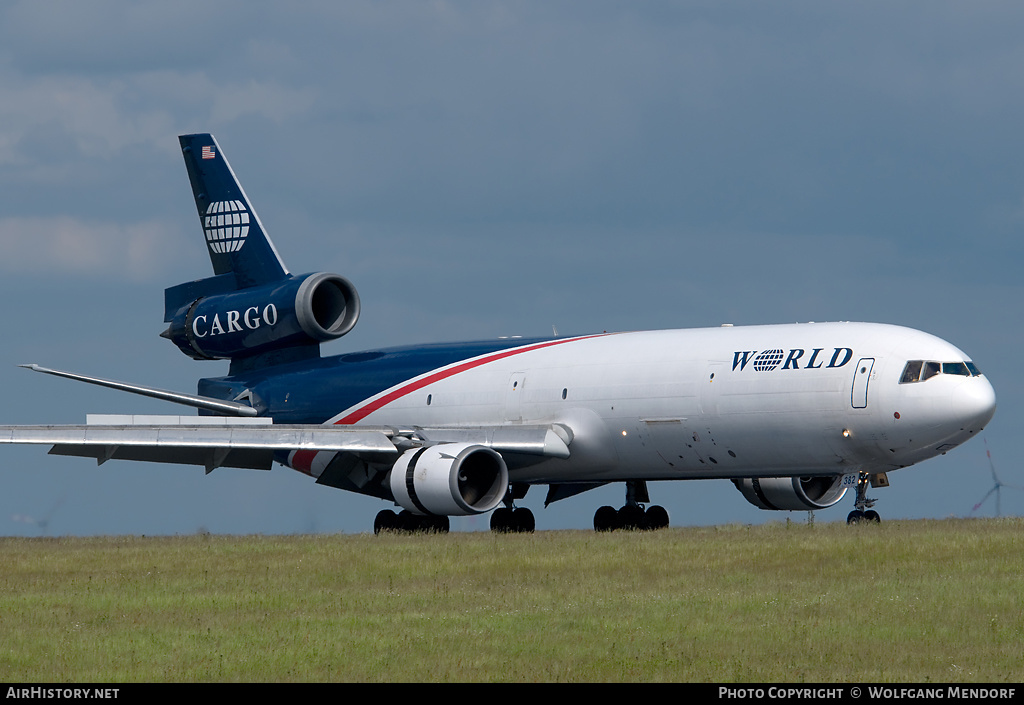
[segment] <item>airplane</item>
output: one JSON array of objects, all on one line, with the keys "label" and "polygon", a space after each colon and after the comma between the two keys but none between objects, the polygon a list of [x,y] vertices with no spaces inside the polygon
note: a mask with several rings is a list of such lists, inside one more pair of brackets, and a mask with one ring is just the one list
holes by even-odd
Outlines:
[{"label": "airplane", "polygon": [[602,506],[594,513],[594,530],[659,529],[669,526],[669,512],[650,502],[648,481],[727,478],[748,502],[764,510],[811,511],[833,507],[851,490],[856,498],[847,523],[881,521],[867,488],[888,486],[888,473],[948,452],[981,431],[994,416],[997,401],[991,384],[966,353],[934,335],[895,325],[847,322],[718,327],[494,340],[383,348],[321,357],[320,345],[348,334],[359,318],[360,299],[352,282],[327,271],[296,275],[287,269],[213,135],[193,134],[178,137],[214,275],[165,289],[165,337],[192,359],[230,361],[227,376],[200,379],[194,395],[30,365],[33,370],[197,408],[194,416],[88,415],[84,425],[0,427],[0,442],[51,445],[50,454],[169,463],[269,470],[275,462],[310,476],[319,484],[376,497],[393,505],[377,514],[373,531],[449,531],[451,517],[489,514],[495,532],[533,532],[537,525],[532,511],[517,504],[533,485],[547,485],[545,506],[612,482],[626,485],[623,507]]}]

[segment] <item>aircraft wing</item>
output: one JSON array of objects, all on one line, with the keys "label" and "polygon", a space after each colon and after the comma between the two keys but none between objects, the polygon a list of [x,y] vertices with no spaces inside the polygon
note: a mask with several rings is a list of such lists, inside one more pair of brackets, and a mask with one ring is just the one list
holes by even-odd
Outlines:
[{"label": "aircraft wing", "polygon": [[[555,423],[546,425],[506,425],[500,426],[466,427],[416,428],[414,436],[429,443],[456,443],[469,442],[489,447],[503,454],[515,454],[566,459],[570,457],[569,447],[573,438],[572,430],[562,424]],[[514,460],[506,458],[510,466],[516,466]]]},{"label": "aircraft wing", "polygon": [[304,450],[386,454],[397,455],[398,450],[391,440],[392,429],[381,427],[347,427],[312,425],[275,425],[267,418],[247,419],[213,417],[147,416],[91,416],[84,425],[0,426],[0,443],[35,444],[53,445],[50,454],[93,457],[100,463],[113,459],[188,464],[205,466],[208,472],[217,467],[233,467],[270,470],[276,451]]},{"label": "aircraft wing", "polygon": [[347,453],[380,459],[395,458],[408,447],[458,442],[471,442],[490,447],[502,453],[567,458],[571,432],[560,425],[424,429],[400,429],[382,426],[303,425],[275,424],[268,418],[240,418],[205,416],[160,416],[90,415],[85,425],[0,426],[0,444],[51,444],[50,454],[96,458],[99,464],[114,459],[196,465],[204,466],[208,472],[218,467],[229,467],[270,470],[277,452],[301,451]]}]

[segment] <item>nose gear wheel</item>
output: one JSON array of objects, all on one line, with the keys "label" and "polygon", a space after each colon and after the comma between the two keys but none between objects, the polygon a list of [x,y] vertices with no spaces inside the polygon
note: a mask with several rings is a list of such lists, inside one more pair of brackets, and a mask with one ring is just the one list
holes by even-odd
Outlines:
[{"label": "nose gear wheel", "polygon": [[847,523],[850,525],[861,523],[880,523],[880,515],[875,511],[871,509],[878,500],[866,497],[866,493],[870,482],[870,474],[862,471],[858,475],[858,479],[856,493],[855,510],[850,513],[847,518]]}]

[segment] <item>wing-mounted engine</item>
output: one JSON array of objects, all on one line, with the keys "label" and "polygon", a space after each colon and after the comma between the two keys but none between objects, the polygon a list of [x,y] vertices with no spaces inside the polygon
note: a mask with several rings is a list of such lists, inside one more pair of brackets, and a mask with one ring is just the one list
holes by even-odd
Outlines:
[{"label": "wing-mounted engine", "polygon": [[749,503],[761,509],[772,510],[807,511],[827,508],[839,502],[847,490],[842,485],[842,476],[823,476],[818,477],[754,478],[734,479],[734,483]]},{"label": "wing-mounted engine", "polygon": [[229,359],[244,358],[282,349],[313,346],[343,336],[353,328],[359,316],[360,303],[355,287],[346,279],[337,274],[315,273],[285,278],[268,284],[235,290],[231,275],[222,275],[166,289],[165,320],[171,324],[162,335],[170,339],[186,354],[196,359]]},{"label": "wing-mounted engine", "polygon": [[431,515],[464,516],[484,513],[496,508],[505,495],[509,484],[507,467],[501,455],[491,448],[471,443],[448,443],[407,450],[393,466],[388,482],[397,504],[416,514]]}]

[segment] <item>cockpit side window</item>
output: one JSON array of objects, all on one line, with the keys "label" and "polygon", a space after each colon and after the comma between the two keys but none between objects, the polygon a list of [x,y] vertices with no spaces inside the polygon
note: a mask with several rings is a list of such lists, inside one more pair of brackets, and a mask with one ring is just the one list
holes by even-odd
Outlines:
[{"label": "cockpit side window", "polygon": [[912,360],[907,363],[900,380],[900,384],[918,382],[920,378],[923,361],[919,360]]},{"label": "cockpit side window", "polygon": [[945,362],[912,360],[907,362],[900,380],[900,384],[914,383],[924,381],[940,374],[964,376],[982,376],[980,371],[971,361]]}]

